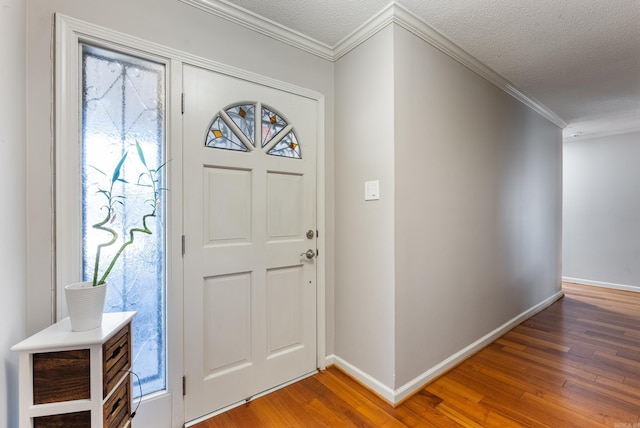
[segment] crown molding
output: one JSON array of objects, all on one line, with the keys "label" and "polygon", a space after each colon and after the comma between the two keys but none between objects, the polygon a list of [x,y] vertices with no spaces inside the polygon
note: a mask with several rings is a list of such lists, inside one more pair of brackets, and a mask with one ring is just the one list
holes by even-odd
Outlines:
[{"label": "crown molding", "polygon": [[343,39],[334,46],[329,46],[254,13],[223,0],[178,0],[184,3],[200,9],[317,56],[330,61],[336,61],[380,31],[393,23],[403,28],[444,53],[492,83],[559,127],[564,129],[568,124],[550,109],[539,101],[522,90],[438,32],[416,15],[397,2],[392,1],[374,16]]},{"label": "crown molding", "polygon": [[393,1],[386,6],[359,27],[336,44],[333,48],[333,61],[336,61],[361,44],[392,23],[397,21],[396,13],[397,4]]},{"label": "crown molding", "polygon": [[551,110],[539,101],[522,90],[480,61],[438,32],[417,16],[398,3],[394,3],[394,9],[395,23],[425,41],[484,78],[532,109],[545,118],[561,128],[565,128],[568,124]]},{"label": "crown molding", "polygon": [[612,129],[602,131],[590,132],[580,132],[580,135],[577,137],[571,137],[570,132],[563,135],[563,141],[567,143],[576,142],[590,139],[599,138],[604,138],[612,136],[640,132],[640,125],[636,126],[628,127],[624,128]]},{"label": "crown molding", "polygon": [[184,3],[214,15],[279,41],[330,61],[334,61],[333,49],[329,46],[291,29],[224,0],[178,0]]},{"label": "crown molding", "polygon": [[533,97],[527,94],[492,69],[481,62],[430,26],[416,15],[397,2],[393,1],[376,15],[337,44],[334,48],[334,61],[346,54],[388,25],[393,23],[405,29],[492,83],[559,127],[564,129],[568,124],[546,106]]}]

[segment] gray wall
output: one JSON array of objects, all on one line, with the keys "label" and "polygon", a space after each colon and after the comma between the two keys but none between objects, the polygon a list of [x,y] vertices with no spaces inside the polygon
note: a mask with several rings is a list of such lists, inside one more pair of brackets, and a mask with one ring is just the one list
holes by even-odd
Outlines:
[{"label": "gray wall", "polygon": [[[323,236],[327,238],[327,354],[335,353],[389,387],[396,388],[503,323],[559,290],[560,180],[560,130],[485,81],[400,28],[391,25],[339,60],[335,65],[215,17],[174,0],[116,0],[110,1],[32,0],[27,3],[28,101],[27,182],[28,254],[28,332],[35,332],[52,321],[52,205],[51,130],[52,104],[51,25],[55,11],[177,49],[321,92],[326,95],[326,148],[327,230]],[[364,181],[380,180],[381,200],[364,202]],[[10,265],[24,265],[24,258],[16,254]],[[334,75],[337,118],[334,131]],[[19,209],[11,218],[23,218]],[[24,172],[18,163],[13,172]],[[18,152],[23,145],[10,148]]]},{"label": "gray wall", "polygon": [[[52,90],[52,59],[51,55],[53,14],[57,12],[182,51],[320,92],[325,95],[325,145],[327,161],[325,173],[327,230],[321,232],[327,246],[327,255],[333,252],[333,63],[271,39],[175,0],[83,0],[29,0],[27,18],[29,29],[27,43],[29,64],[28,75],[28,123],[32,124],[28,144],[28,174],[33,177],[28,186],[28,216],[30,222],[28,296],[29,309],[28,332],[34,333],[52,322],[51,288],[53,283],[51,257],[53,246],[51,238],[53,217],[50,209],[51,205],[52,168],[50,158],[53,143],[51,131],[52,105],[50,101]],[[333,265],[331,257],[327,257],[327,352],[333,352]]]},{"label": "gray wall", "polygon": [[0,183],[2,183],[2,202],[0,212],[0,284],[3,294],[0,305],[0,428],[18,427],[18,355],[8,350],[11,346],[24,339],[26,332],[26,203],[25,199],[26,171],[25,149],[26,145],[25,100],[26,50],[25,45],[26,25],[25,12],[26,6],[24,0],[3,0],[0,9],[0,58],[2,58],[0,86]]},{"label": "gray wall", "polygon": [[[560,291],[561,176],[562,153],[560,129],[492,84],[401,27],[392,24],[336,62],[336,194],[335,349],[337,357],[365,373],[366,380],[384,384],[384,393],[397,390],[499,327]],[[364,181],[380,179],[380,201],[363,201]]]},{"label": "gray wall", "polygon": [[395,388],[399,387],[560,290],[561,171],[562,165],[561,130],[495,86],[402,28],[396,28],[395,35],[395,156],[396,361]]},{"label": "gray wall", "polygon": [[[336,178],[335,315],[335,347],[336,355],[388,386],[393,385],[394,349],[394,251],[393,228],[394,221],[393,104],[393,27],[387,27],[338,61],[335,68],[336,120],[336,149],[335,168]],[[364,201],[364,182],[378,179],[380,183],[380,201]]]},{"label": "gray wall", "polygon": [[640,131],[604,137],[565,141],[564,146],[564,196],[563,219],[563,277],[596,284],[620,287],[640,288]]}]

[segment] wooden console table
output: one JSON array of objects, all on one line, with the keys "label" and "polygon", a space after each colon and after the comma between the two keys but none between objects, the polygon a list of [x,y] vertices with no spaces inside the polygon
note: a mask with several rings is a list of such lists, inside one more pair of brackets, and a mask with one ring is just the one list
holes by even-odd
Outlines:
[{"label": "wooden console table", "polygon": [[131,341],[131,324],[136,312],[104,313],[102,327],[85,332],[72,332],[69,318],[64,319],[12,347],[12,351],[19,352],[19,388],[20,428],[58,427],[73,428],[103,427],[108,428],[125,428],[131,425],[131,379],[129,372],[132,362]]}]

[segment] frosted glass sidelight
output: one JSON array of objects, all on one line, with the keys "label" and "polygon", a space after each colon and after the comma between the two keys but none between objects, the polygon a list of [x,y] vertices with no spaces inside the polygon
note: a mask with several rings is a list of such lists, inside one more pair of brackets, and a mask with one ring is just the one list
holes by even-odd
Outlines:
[{"label": "frosted glass sidelight", "polygon": [[[104,196],[95,190],[104,187],[105,174],[109,175],[123,154],[128,151],[132,159],[136,156],[135,147],[136,140],[141,145],[147,164],[153,167],[164,163],[165,141],[165,65],[89,45],[82,45],[82,127],[81,131],[82,171],[82,193],[83,279],[87,281],[92,279],[96,245],[105,241],[104,233],[91,227],[104,218]],[[147,223],[153,235],[137,236],[118,261],[107,280],[106,312],[138,311],[133,324],[133,370],[141,378],[143,395],[166,389],[166,275],[164,194],[156,217]],[[139,223],[148,206],[148,188],[122,184],[115,192],[124,192],[126,210],[110,225],[119,232],[119,240],[127,239],[124,232],[129,226]],[[140,173],[133,162],[125,162],[122,171],[124,179],[131,183],[136,183]],[[107,252],[117,250],[115,245],[103,250],[104,259],[109,258]],[[138,394],[137,386],[133,391]]]}]

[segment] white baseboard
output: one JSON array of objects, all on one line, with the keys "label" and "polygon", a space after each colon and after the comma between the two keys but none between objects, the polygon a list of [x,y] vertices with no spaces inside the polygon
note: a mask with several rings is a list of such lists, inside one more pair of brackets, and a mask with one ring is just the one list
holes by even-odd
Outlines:
[{"label": "white baseboard", "polygon": [[569,277],[562,277],[562,281],[565,282],[577,283],[578,284],[594,286],[606,288],[621,290],[625,291],[640,292],[640,287],[636,286],[627,285],[600,281],[594,281],[585,279]]},{"label": "white baseboard", "polygon": [[560,291],[531,308],[523,312],[471,344],[402,386],[395,391],[394,404],[402,401],[419,390],[426,384],[432,381],[472,355],[476,353],[501,336],[535,314],[546,308],[559,299],[565,294]]},{"label": "white baseboard", "polygon": [[330,354],[325,357],[325,366],[327,367],[333,365],[337,365],[336,362],[336,358],[335,354]]},{"label": "white baseboard", "polygon": [[327,365],[336,365],[350,376],[361,383],[391,404],[395,404],[394,397],[394,390],[373,377],[340,357],[333,354],[326,357]]},{"label": "white baseboard", "polygon": [[533,307],[523,312],[445,360],[431,368],[407,383],[395,390],[376,379],[340,357],[332,354],[326,357],[326,365],[334,364],[342,370],[367,387],[393,405],[398,404],[421,389],[424,385],[432,381],[480,350],[524,321],[552,304],[563,296],[564,292],[560,291]]}]

